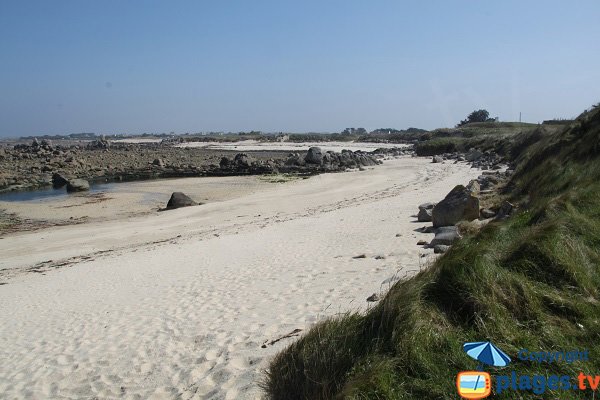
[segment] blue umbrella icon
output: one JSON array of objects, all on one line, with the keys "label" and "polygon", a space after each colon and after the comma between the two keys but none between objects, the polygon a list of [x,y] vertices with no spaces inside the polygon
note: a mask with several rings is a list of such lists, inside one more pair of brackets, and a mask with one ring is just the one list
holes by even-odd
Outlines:
[{"label": "blue umbrella icon", "polygon": [[508,365],[511,361],[510,357],[497,347],[490,342],[470,342],[464,344],[463,347],[464,351],[472,358],[484,364],[500,367]]}]

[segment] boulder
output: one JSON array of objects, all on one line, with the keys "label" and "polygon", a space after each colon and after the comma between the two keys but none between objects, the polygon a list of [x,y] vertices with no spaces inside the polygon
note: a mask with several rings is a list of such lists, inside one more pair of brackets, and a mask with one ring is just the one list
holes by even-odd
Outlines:
[{"label": "boulder", "polygon": [[480,193],[480,185],[478,181],[476,180],[471,180],[467,186],[466,187],[471,193],[472,194],[476,196]]},{"label": "boulder", "polygon": [[484,154],[480,151],[476,149],[473,148],[468,151],[469,152],[465,155],[465,159],[470,162],[476,161],[480,159],[483,155]]},{"label": "boulder", "polygon": [[323,153],[321,148],[319,147],[310,147],[305,157],[305,162],[311,164],[321,164],[323,159]]},{"label": "boulder", "polygon": [[436,156],[438,155],[434,156],[433,155],[432,163],[441,163],[443,162],[443,158],[440,156]]},{"label": "boulder", "polygon": [[68,184],[68,179],[59,173],[55,172],[52,176],[51,181],[52,179],[52,184],[54,188],[60,188]]},{"label": "boulder", "polygon": [[479,198],[463,185],[458,185],[440,202],[435,205],[432,212],[432,221],[434,227],[451,226],[462,220],[466,220],[470,221],[479,218]]},{"label": "boulder", "polygon": [[79,192],[88,191],[90,190],[90,186],[88,181],[81,179],[75,179],[68,181],[66,185],[67,192],[71,193],[74,192]]},{"label": "boulder", "polygon": [[181,192],[173,192],[167,204],[166,209],[170,210],[171,209],[175,209],[183,207],[199,205],[185,194]]},{"label": "boulder", "polygon": [[419,212],[417,216],[418,222],[431,222],[432,220],[432,211],[435,205],[435,203],[426,203],[419,205]]},{"label": "boulder", "polygon": [[163,160],[159,158],[155,159],[154,159],[152,164],[155,166],[162,167],[164,167],[165,164]]},{"label": "boulder", "polygon": [[430,247],[433,247],[435,250],[435,246],[440,245],[444,245],[449,246],[462,237],[459,232],[457,226],[448,226],[446,227],[442,227],[437,229],[434,239],[430,243]]},{"label": "boulder", "polygon": [[450,246],[446,245],[438,245],[434,246],[434,253],[437,254],[442,254],[449,250]]},{"label": "boulder", "polygon": [[504,201],[501,205],[495,219],[498,220],[503,220],[507,218],[511,215],[514,210],[515,206],[511,203],[507,201]]}]

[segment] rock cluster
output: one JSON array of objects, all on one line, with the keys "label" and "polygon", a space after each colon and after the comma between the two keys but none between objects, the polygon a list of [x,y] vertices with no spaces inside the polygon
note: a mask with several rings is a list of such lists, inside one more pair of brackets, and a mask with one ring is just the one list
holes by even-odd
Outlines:
[{"label": "rock cluster", "polygon": [[360,151],[342,150],[341,154],[331,151],[323,152],[321,148],[317,147],[311,147],[303,158],[299,153],[291,153],[280,168],[281,172],[322,172],[343,171],[347,169],[377,165],[381,163],[377,155]]},{"label": "rock cluster", "polygon": [[187,147],[182,148],[160,143],[142,144],[111,142],[102,137],[97,140],[90,142],[59,141],[60,144],[53,144],[49,141],[35,139],[29,144],[20,143],[10,147],[0,147],[0,191],[11,190],[21,190],[52,185],[63,187],[69,179],[79,178],[91,182],[128,181],[157,178],[240,175],[247,174],[267,174],[281,172],[314,174],[312,173],[332,172],[378,164],[382,158],[411,154],[413,148],[378,149],[371,153],[346,151],[341,153],[325,152],[317,147],[312,148],[306,153],[296,153],[289,155],[275,151],[270,152],[266,151],[230,155],[229,151]]},{"label": "rock cluster", "polygon": [[439,254],[446,252],[454,242],[461,238],[457,223],[465,224],[465,229],[480,229],[492,219],[499,220],[508,218],[516,207],[509,202],[505,201],[496,209],[480,208],[480,195],[491,192],[494,187],[505,180],[509,172],[485,171],[477,179],[469,182],[466,186],[458,185],[441,201],[437,203],[426,203],[419,205],[419,212],[417,216],[418,222],[432,222],[432,226],[424,227],[419,230],[424,233],[435,233],[434,239],[429,243],[423,243],[426,247],[434,249],[434,253]]},{"label": "rock cluster", "polygon": [[496,170],[501,169],[507,165],[504,159],[494,151],[485,151],[483,152],[477,149],[472,148],[466,153],[461,153],[457,152],[451,153],[446,153],[439,155],[432,156],[432,163],[441,163],[446,160],[457,162],[469,162],[473,168],[479,168],[483,170]]},{"label": "rock cluster", "polygon": [[208,172],[212,175],[243,174],[288,173],[307,173],[338,172],[350,169],[377,165],[381,163],[381,158],[385,156],[396,156],[408,154],[408,150],[400,149],[378,149],[371,153],[360,151],[343,150],[339,153],[331,151],[324,152],[320,147],[311,147],[305,155],[298,153],[291,153],[284,159],[278,159],[258,160],[245,153],[238,153],[233,159],[229,157],[222,157],[217,168]]},{"label": "rock cluster", "polygon": [[110,148],[111,144],[103,135],[98,139],[93,141],[87,144],[86,148],[90,150],[106,150]]}]

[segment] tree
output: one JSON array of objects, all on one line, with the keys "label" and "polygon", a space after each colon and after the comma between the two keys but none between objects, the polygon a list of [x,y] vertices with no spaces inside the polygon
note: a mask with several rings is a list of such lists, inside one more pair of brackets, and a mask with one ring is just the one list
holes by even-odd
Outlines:
[{"label": "tree", "polygon": [[498,117],[494,118],[490,118],[489,116],[489,112],[488,111],[484,109],[479,109],[481,110],[476,110],[469,114],[467,118],[467,119],[461,121],[457,126],[461,126],[469,123],[476,122],[489,122],[496,121]]}]

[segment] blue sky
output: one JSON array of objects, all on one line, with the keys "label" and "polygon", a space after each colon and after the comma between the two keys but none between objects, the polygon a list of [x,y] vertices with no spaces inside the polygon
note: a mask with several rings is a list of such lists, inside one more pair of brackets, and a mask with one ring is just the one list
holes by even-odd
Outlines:
[{"label": "blue sky", "polygon": [[502,120],[517,120],[520,110],[525,121],[535,122],[556,117],[573,117],[600,99],[600,1],[576,1],[383,1],[125,1],[16,1],[0,0],[0,137],[83,132],[109,133],[178,132],[259,130],[270,131],[340,131],[346,127],[420,127],[428,129],[454,125],[474,109],[485,108]]}]

